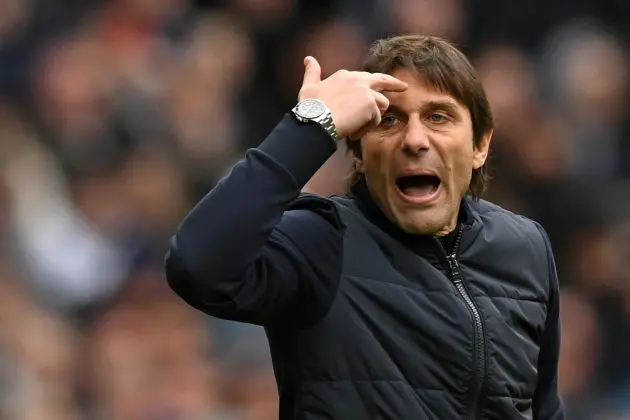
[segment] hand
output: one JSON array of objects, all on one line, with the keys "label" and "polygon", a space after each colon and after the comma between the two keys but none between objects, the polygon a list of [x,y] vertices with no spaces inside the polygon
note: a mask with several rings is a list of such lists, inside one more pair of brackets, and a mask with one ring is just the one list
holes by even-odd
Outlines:
[{"label": "hand", "polygon": [[407,89],[407,83],[386,74],[340,70],[324,80],[321,80],[321,67],[314,57],[306,57],[303,83],[299,93],[299,100],[312,99],[318,99],[325,103],[330,110],[338,133],[340,138],[349,137],[355,133],[365,131],[367,127],[378,126],[383,112],[389,107],[389,101],[382,92],[388,91],[401,92]]}]

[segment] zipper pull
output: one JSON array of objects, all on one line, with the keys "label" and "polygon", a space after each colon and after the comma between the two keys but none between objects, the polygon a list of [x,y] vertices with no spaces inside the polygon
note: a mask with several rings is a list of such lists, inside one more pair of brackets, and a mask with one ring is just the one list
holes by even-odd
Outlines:
[{"label": "zipper pull", "polygon": [[452,273],[454,273],[456,272],[458,267],[458,263],[455,255],[452,254],[447,256],[447,260],[449,265],[449,267]]}]

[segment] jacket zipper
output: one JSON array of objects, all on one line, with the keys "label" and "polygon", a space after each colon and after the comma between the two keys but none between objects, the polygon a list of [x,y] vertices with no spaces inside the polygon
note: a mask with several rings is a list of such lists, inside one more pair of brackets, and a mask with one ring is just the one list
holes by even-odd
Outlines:
[{"label": "jacket zipper", "polygon": [[466,304],[471,314],[474,324],[474,371],[472,384],[469,395],[469,399],[467,407],[467,415],[470,420],[478,418],[479,402],[486,374],[486,345],[484,324],[479,310],[465,285],[459,268],[459,264],[457,258],[457,252],[463,231],[461,225],[458,227],[451,254],[447,253],[439,239],[435,238],[439,247],[448,262],[452,281],[460,295]]}]

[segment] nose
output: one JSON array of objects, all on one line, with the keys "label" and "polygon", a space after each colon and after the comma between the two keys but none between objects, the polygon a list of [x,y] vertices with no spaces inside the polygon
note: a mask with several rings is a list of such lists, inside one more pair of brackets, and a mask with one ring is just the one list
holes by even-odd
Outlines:
[{"label": "nose", "polygon": [[427,151],[429,149],[430,145],[429,137],[426,128],[418,118],[410,118],[407,124],[403,139],[403,143],[402,147],[404,152],[415,156]]}]

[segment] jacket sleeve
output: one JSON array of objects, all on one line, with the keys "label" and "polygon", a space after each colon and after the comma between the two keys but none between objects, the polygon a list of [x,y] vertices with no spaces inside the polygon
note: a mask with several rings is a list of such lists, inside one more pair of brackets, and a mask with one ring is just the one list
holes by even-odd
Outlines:
[{"label": "jacket sleeve", "polygon": [[549,267],[550,293],[546,324],[541,344],[538,363],[538,384],[533,399],[534,420],[565,420],[563,407],[558,392],[558,364],[561,338],[559,309],[560,301],[559,290],[559,284],[554,256],[548,236],[542,226],[537,226],[545,242],[547,257],[547,262]]},{"label": "jacket sleeve", "polygon": [[342,227],[333,204],[324,199],[312,200],[319,204],[300,210],[288,210],[289,205],[298,197],[303,186],[335,150],[333,142],[319,126],[298,124],[293,117],[287,115],[258,148],[252,149],[231,170],[187,215],[172,238],[165,260],[166,277],[171,288],[188,304],[212,316],[261,325],[283,322],[307,323],[320,316],[334,296],[341,268]]}]

